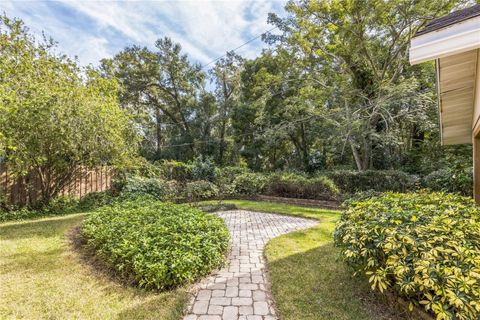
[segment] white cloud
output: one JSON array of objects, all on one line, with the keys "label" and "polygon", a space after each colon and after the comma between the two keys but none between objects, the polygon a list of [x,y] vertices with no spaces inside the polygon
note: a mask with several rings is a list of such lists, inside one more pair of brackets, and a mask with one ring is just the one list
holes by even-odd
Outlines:
[{"label": "white cloud", "polygon": [[[135,44],[153,46],[156,39],[167,36],[180,43],[191,58],[202,63],[206,63],[232,49],[237,47],[257,35],[271,28],[267,23],[267,14],[279,7],[278,2],[253,0],[239,1],[134,1],[123,2],[101,1],[73,1],[63,0],[59,3],[33,2],[7,2],[6,9],[7,15],[11,12],[21,18],[36,31],[44,30],[59,42],[62,49],[69,54],[78,55],[82,64],[97,63],[99,59],[113,54],[125,46]],[[240,54],[250,58],[256,56],[266,44],[257,40],[239,50]],[[67,22],[59,16],[66,10],[75,16]]]}]

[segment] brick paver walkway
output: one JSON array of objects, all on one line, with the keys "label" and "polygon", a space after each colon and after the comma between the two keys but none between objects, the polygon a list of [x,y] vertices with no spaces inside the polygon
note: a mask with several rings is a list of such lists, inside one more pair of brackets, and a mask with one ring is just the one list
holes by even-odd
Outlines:
[{"label": "brick paver walkway", "polygon": [[318,222],[311,220],[273,214],[238,210],[221,212],[217,214],[224,219],[230,231],[232,240],[232,250],[229,256],[229,265],[200,283],[197,288],[196,294],[192,299],[188,308],[188,313],[183,320],[272,320],[277,319],[273,306],[265,273],[265,266],[263,254],[263,250],[267,241],[277,236],[297,230],[314,226]]}]

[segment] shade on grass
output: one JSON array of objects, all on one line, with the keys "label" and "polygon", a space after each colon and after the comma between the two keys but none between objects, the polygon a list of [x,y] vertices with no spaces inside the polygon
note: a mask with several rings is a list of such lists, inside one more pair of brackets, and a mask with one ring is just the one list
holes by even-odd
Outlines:
[{"label": "shade on grass", "polygon": [[0,318],[51,319],[163,319],[167,320],[180,319],[187,296],[186,290],[182,288],[164,293],[148,293],[132,288],[123,287],[85,264],[76,253],[71,251],[65,234],[81,222],[86,215],[76,214],[67,216],[12,223],[0,224],[0,302]]}]

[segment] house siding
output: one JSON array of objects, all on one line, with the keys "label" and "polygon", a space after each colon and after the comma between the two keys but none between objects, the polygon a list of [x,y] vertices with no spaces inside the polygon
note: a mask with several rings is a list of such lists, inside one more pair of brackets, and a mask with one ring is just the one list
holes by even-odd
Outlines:
[{"label": "house siding", "polygon": [[473,120],[472,127],[474,133],[474,137],[480,133],[480,50],[477,49],[477,53],[476,74],[475,99],[474,104]]}]

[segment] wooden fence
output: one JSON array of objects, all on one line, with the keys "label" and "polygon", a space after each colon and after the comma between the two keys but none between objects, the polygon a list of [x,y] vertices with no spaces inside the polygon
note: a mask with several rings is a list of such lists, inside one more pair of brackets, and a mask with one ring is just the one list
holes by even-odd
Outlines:
[{"label": "wooden fence", "polygon": [[[0,164],[0,193],[5,196],[7,202],[22,205],[36,203],[40,198],[40,181],[36,174],[30,173],[25,176],[13,177],[9,172],[7,164]],[[87,194],[91,192],[97,192],[109,190],[112,185],[113,170],[108,167],[99,167],[94,169],[80,168],[75,176],[74,175],[59,194],[63,196],[69,195],[75,197],[82,198]]]}]

